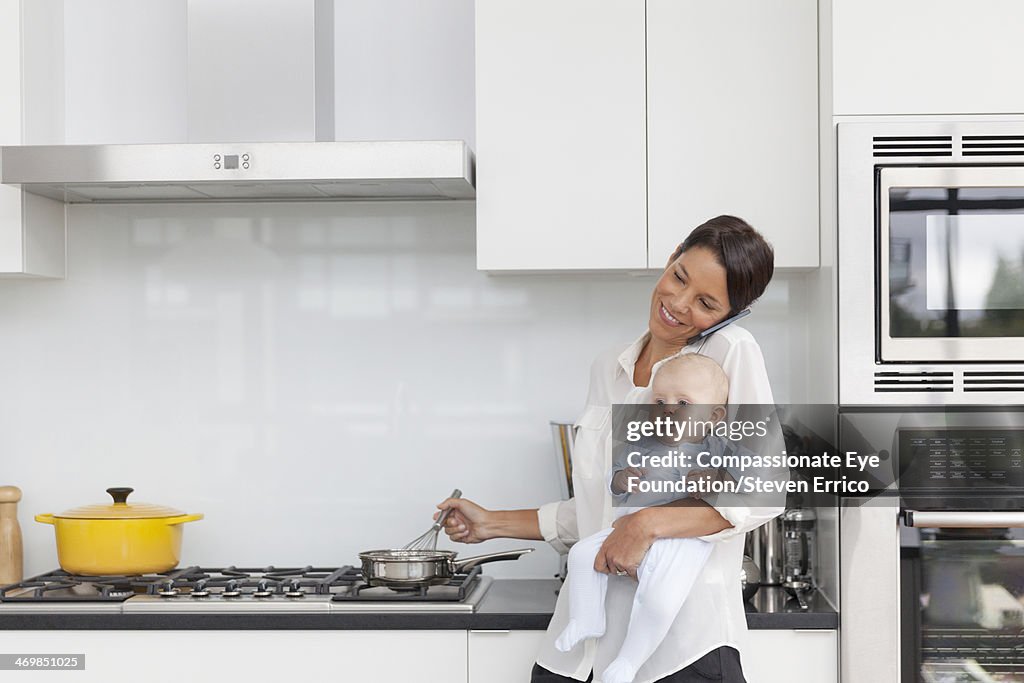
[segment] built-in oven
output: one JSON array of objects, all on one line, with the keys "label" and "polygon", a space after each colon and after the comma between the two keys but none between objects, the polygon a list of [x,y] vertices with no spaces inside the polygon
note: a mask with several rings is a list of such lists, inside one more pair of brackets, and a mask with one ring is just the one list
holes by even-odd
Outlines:
[{"label": "built-in oven", "polygon": [[886,409],[879,406],[869,409],[842,409],[839,416],[840,449],[883,454],[891,468],[892,485],[871,497],[843,500],[841,523],[841,626],[843,683],[1024,683],[1024,409],[1015,407]]},{"label": "built-in oven", "polygon": [[921,121],[839,123],[838,128],[838,243],[840,403],[845,405],[900,404],[945,404],[978,405],[1024,402],[1024,121]]},{"label": "built-in oven", "polygon": [[1024,681],[1024,534],[1024,511],[998,514],[980,512],[936,513],[920,512],[903,518],[905,540],[901,546],[900,565],[901,593],[901,683],[965,683],[969,682],[1004,683]]}]

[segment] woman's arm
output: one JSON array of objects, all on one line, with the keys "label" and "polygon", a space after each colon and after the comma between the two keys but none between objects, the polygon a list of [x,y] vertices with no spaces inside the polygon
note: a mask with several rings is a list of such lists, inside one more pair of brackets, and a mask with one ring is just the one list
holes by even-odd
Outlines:
[{"label": "woman's arm", "polygon": [[513,538],[529,540],[545,540],[540,530],[537,509],[511,510],[488,510],[467,499],[453,499],[449,498],[439,504],[438,508],[442,510],[450,508],[452,510],[445,522],[445,531],[453,542],[476,543],[495,538]]},{"label": "woman's arm", "polygon": [[492,511],[488,526],[489,538],[503,537],[530,540],[544,540],[543,536],[540,531],[537,509],[523,509],[521,510],[510,510]]},{"label": "woman's arm", "polygon": [[676,500],[663,505],[643,509],[629,516],[639,515],[639,519],[635,520],[642,528],[647,529],[652,538],[691,538],[711,535],[732,527],[731,523],[722,516],[720,512],[703,500],[688,498]]},{"label": "woman's arm", "polygon": [[690,499],[680,499],[662,506],[646,508],[620,518],[613,524],[614,530],[604,543],[595,560],[595,570],[607,573],[615,573],[621,570],[626,572],[635,579],[637,569],[650,546],[659,538],[690,538],[710,535],[733,527],[714,507],[700,500]]}]

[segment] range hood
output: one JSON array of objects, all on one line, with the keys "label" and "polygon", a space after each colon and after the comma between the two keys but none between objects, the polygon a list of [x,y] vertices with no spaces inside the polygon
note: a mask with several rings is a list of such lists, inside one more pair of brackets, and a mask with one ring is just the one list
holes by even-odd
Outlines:
[{"label": "range hood", "polygon": [[67,203],[359,200],[395,200],[474,199],[474,154],[463,141],[389,141],[385,142],[301,142],[11,146],[0,148],[0,171],[2,184],[19,187],[26,192]]}]

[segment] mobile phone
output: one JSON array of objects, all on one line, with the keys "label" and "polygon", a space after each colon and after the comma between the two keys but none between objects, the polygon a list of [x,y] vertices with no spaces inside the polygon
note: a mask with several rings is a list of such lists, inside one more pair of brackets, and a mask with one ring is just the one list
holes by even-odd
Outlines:
[{"label": "mobile phone", "polygon": [[750,308],[742,310],[738,313],[719,322],[687,340],[687,346],[703,340],[715,332],[750,314]]}]

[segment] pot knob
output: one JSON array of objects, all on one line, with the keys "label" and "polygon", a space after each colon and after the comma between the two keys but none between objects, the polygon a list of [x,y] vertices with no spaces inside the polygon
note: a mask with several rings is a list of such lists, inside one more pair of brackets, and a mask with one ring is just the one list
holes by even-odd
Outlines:
[{"label": "pot knob", "polygon": [[105,491],[114,498],[114,505],[126,505],[127,498],[135,489],[128,487],[116,487],[114,488],[109,488]]}]

